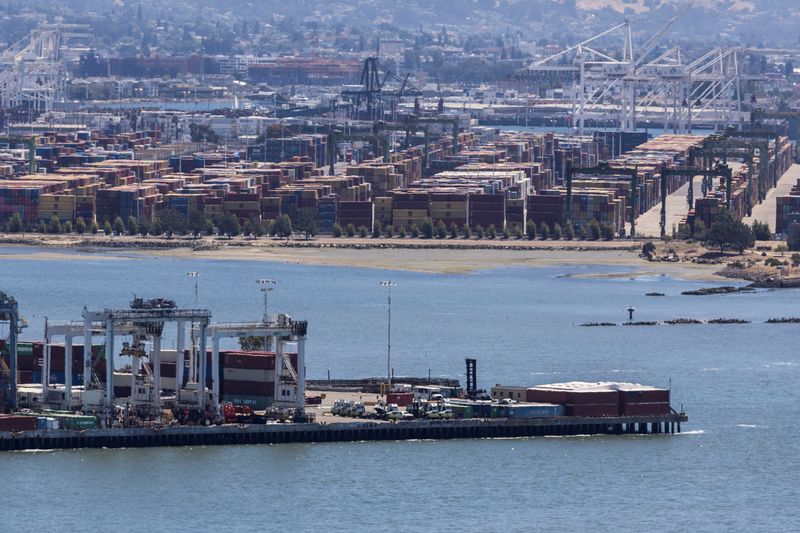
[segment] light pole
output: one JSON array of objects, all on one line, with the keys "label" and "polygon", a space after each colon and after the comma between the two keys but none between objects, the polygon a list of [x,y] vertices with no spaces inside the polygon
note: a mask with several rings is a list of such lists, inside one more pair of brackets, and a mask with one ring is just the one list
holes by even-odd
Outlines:
[{"label": "light pole", "polygon": [[380,285],[387,288],[388,319],[387,336],[387,375],[388,379],[387,396],[391,389],[392,378],[391,363],[391,288],[397,285],[394,281],[381,281]]},{"label": "light pole", "polygon": [[[189,364],[190,374],[188,380],[196,382],[198,381],[195,375],[195,358],[197,352],[195,330],[195,322],[192,321],[190,329],[190,336],[191,348]],[[187,276],[190,280],[194,279],[194,304],[196,309],[199,304],[199,272],[193,271],[187,272]],[[184,355],[180,354],[179,357],[182,359]]]},{"label": "light pole", "polygon": [[[265,325],[269,324],[268,309],[268,293],[273,290],[273,286],[277,284],[276,280],[270,279],[258,279],[256,284],[259,284],[264,295],[263,305],[264,307],[263,318],[263,322]],[[263,343],[264,351],[269,350],[268,336],[265,335]]]}]

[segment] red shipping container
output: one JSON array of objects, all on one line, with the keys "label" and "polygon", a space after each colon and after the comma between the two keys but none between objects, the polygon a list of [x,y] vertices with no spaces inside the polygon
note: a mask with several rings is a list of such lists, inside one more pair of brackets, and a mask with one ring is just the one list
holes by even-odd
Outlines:
[{"label": "red shipping container", "polygon": [[166,363],[162,362],[160,365],[160,372],[162,377],[171,378],[176,378],[176,363]]},{"label": "red shipping container", "polygon": [[567,416],[584,417],[601,417],[618,416],[618,404],[614,403],[612,404],[568,404],[566,407]]},{"label": "red shipping container", "polygon": [[566,390],[547,389],[529,388],[526,392],[526,401],[529,402],[542,403],[565,404],[569,403],[570,395],[570,391]]},{"label": "red shipping container", "polygon": [[618,391],[612,390],[605,391],[579,390],[571,391],[568,404],[618,404]]},{"label": "red shipping container", "polygon": [[670,414],[670,403],[657,402],[659,403],[631,403],[624,405],[621,409],[622,414],[625,416],[639,416],[662,415]]},{"label": "red shipping container", "polygon": [[232,368],[274,370],[275,366],[275,353],[251,352],[225,352],[221,358],[223,367]]},{"label": "red shipping container", "polygon": [[0,415],[0,432],[7,432],[30,431],[36,430],[37,424],[37,418],[32,416]]},{"label": "red shipping container", "polygon": [[410,405],[413,400],[413,393],[389,393],[386,400],[387,404],[395,404],[400,407],[404,407]]},{"label": "red shipping container", "polygon": [[620,403],[669,403],[670,399],[670,391],[667,389],[643,389],[639,390],[619,390]]},{"label": "red shipping container", "polygon": [[274,397],[274,382],[256,382],[240,381],[226,380],[221,383],[221,394],[232,395],[263,396]]}]

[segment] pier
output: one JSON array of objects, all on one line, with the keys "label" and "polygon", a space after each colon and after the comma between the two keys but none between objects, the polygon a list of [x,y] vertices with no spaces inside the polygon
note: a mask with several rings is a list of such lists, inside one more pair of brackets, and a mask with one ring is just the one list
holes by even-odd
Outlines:
[{"label": "pier", "polygon": [[299,443],[328,442],[385,441],[420,439],[461,439],[591,435],[666,434],[681,433],[681,424],[688,420],[687,414],[673,413],[666,415],[639,417],[573,417],[522,419],[469,419],[442,421],[423,420],[393,423],[377,422],[264,424],[260,425],[184,426],[157,428],[97,429],[80,431],[62,430],[44,430],[13,433],[0,433],[0,451],[100,448],[114,448]]}]

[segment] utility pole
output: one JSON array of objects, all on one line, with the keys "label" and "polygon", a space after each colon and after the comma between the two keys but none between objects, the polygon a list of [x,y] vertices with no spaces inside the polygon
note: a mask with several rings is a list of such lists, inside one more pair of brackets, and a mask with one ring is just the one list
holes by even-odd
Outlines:
[{"label": "utility pole", "polygon": [[[268,307],[268,294],[273,290],[273,286],[277,284],[277,281],[272,279],[258,279],[256,284],[259,284],[264,295],[263,304],[264,311],[263,312],[263,324],[269,324]],[[265,335],[263,343],[264,351],[268,351],[269,347],[268,336]]]}]

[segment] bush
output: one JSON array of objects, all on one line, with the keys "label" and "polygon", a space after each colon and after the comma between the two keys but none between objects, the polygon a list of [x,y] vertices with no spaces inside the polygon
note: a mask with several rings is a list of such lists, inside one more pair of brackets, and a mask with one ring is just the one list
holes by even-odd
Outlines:
[{"label": "bush", "polygon": [[780,253],[782,257],[788,250],[788,247],[784,244],[780,244],[775,246],[774,251]]},{"label": "bush", "polygon": [[337,223],[334,223],[334,224],[332,228],[332,236],[335,238],[339,238],[343,235],[343,231],[341,226]]},{"label": "bush", "polygon": [[462,232],[464,239],[470,239],[471,237],[471,230],[469,226],[470,225],[464,225]]},{"label": "bush", "polygon": [[579,228],[578,235],[579,240],[586,240],[589,238],[588,231],[585,225],[581,225]]},{"label": "bush", "polygon": [[524,233],[522,229],[519,225],[515,225],[514,228],[514,235],[517,240],[519,240],[523,239],[524,235]]},{"label": "bush", "polygon": [[391,225],[387,225],[384,230],[386,237],[390,238],[394,236],[394,227]]},{"label": "bush", "polygon": [[405,228],[406,227],[401,225],[397,230],[397,233],[399,237],[404,238],[407,236],[407,233]]},{"label": "bush", "polygon": [[763,241],[770,240],[772,236],[768,223],[763,223],[756,220],[753,223],[751,228],[755,239]]},{"label": "bush", "polygon": [[550,229],[548,225],[546,223],[542,222],[539,228],[539,238],[542,240],[547,240],[549,237]]},{"label": "bush", "polygon": [[475,230],[475,234],[477,239],[483,239],[484,235],[484,230],[482,226],[478,225]]},{"label": "bush", "polygon": [[422,235],[425,239],[429,239],[433,238],[434,234],[434,227],[431,219],[427,217],[422,221],[421,227],[421,231]]},{"label": "bush", "polygon": [[353,223],[351,223],[346,226],[345,232],[348,238],[349,237],[354,237],[356,232],[356,229]]},{"label": "bush", "polygon": [[449,231],[451,239],[456,239],[458,236],[458,229],[455,223],[453,221],[450,226]]},{"label": "bush", "polygon": [[411,226],[411,237],[414,238],[419,238],[420,236],[420,231],[417,225],[415,225],[415,224]]},{"label": "bush", "polygon": [[75,227],[75,231],[79,234],[83,234],[85,233],[87,228],[86,225],[85,221],[82,217],[78,217],[76,221]]},{"label": "bush", "polygon": [[702,220],[696,219],[694,225],[692,237],[699,241],[704,241],[706,238],[707,229],[704,222]]},{"label": "bush", "polygon": [[490,224],[487,231],[487,236],[491,239],[495,239],[497,236],[497,232],[496,228],[494,224]]},{"label": "bush", "polygon": [[531,220],[529,220],[526,224],[526,233],[527,237],[529,240],[533,240],[536,238],[537,230],[535,222]]},{"label": "bush", "polygon": [[97,222],[96,221],[92,221],[90,228],[91,233],[95,235],[99,232],[99,227]]},{"label": "bush", "polygon": [[568,221],[564,229],[564,235],[567,240],[573,240],[575,237],[575,231],[573,225]]},{"label": "bush", "polygon": [[372,237],[375,238],[380,238],[382,233],[382,227],[380,222],[379,221],[375,221],[373,225]]},{"label": "bush", "polygon": [[598,241],[601,237],[601,228],[599,222],[594,219],[589,223],[588,229],[589,233],[589,239],[593,241]]},{"label": "bush", "polygon": [[105,221],[103,227],[103,231],[105,235],[111,235],[112,231],[112,227],[110,223],[111,222]]},{"label": "bush", "polygon": [[62,231],[62,226],[60,221],[57,216],[52,216],[49,222],[48,226],[47,231],[52,234],[60,234]]},{"label": "bush", "polygon": [[44,220],[40,220],[37,225],[35,230],[39,233],[43,234],[47,232],[47,226]]},{"label": "bush", "polygon": [[113,226],[113,232],[120,235],[124,233],[125,231],[125,226],[123,220],[118,216],[114,219]]},{"label": "bush", "polygon": [[656,252],[656,247],[654,243],[649,241],[644,243],[642,247],[642,255],[646,256],[647,258],[651,258]]},{"label": "bush", "polygon": [[554,240],[561,240],[562,238],[562,229],[560,225],[561,224],[556,223],[553,228],[551,234],[551,238]]},{"label": "bush", "polygon": [[509,227],[506,225],[503,230],[503,239],[506,240],[510,239],[511,234],[510,231]]},{"label": "bush", "polygon": [[605,224],[602,227],[603,240],[609,241],[613,240],[615,236],[614,227],[610,224]]},{"label": "bush", "polygon": [[446,238],[447,234],[447,229],[444,223],[440,220],[436,225],[435,230],[436,237],[439,239],[443,239]]},{"label": "bush", "polygon": [[73,230],[73,226],[71,221],[66,221],[63,225],[63,229],[64,233],[71,234]]},{"label": "bush", "polygon": [[16,233],[22,231],[22,222],[21,217],[18,213],[14,213],[9,220],[8,227],[8,231],[12,233]]},{"label": "bush", "polygon": [[365,225],[364,227],[363,225],[358,228],[359,236],[362,238],[366,238],[369,233],[369,232]]}]

